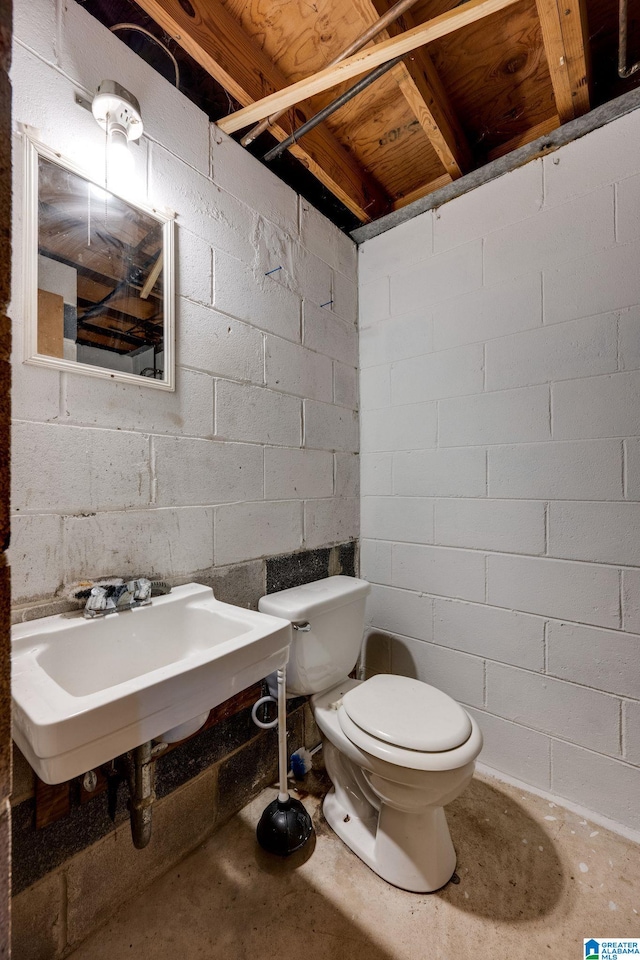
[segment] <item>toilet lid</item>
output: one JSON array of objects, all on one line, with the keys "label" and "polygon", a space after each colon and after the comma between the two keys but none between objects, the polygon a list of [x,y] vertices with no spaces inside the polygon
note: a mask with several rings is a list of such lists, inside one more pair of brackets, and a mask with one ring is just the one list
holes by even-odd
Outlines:
[{"label": "toilet lid", "polygon": [[468,741],[472,728],[470,718],[460,705],[445,693],[423,682],[407,677],[391,675],[378,675],[351,689],[343,697],[342,704],[349,719],[369,735],[396,746],[422,752],[439,752],[453,749]]}]

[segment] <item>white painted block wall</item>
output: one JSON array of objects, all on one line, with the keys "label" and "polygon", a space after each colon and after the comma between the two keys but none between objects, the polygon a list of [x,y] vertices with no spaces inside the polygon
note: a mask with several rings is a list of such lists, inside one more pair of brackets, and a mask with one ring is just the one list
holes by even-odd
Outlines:
[{"label": "white painted block wall", "polygon": [[640,110],[522,168],[363,244],[359,254],[362,465],[362,574],[374,583],[368,614],[372,634],[367,645],[370,668],[410,674],[442,688],[467,706],[483,728],[486,744],[480,760],[500,771],[580,804],[629,827],[640,829],[640,226]]},{"label": "white painted block wall", "polygon": [[[207,117],[77,4],[53,0],[16,0],[13,79],[15,138],[14,234],[13,507],[11,562],[15,602],[53,596],[63,585],[86,576],[142,572],[178,577],[241,561],[349,540],[358,535],[356,253],[354,243],[208,121]],[[146,131],[140,145],[132,146],[142,199],[177,212],[177,390],[172,394],[22,364],[22,146],[18,123],[28,123],[43,142],[82,164],[104,159],[104,136],[90,114],[74,104],[75,91],[89,98],[103,78],[115,78],[139,98]]]}]

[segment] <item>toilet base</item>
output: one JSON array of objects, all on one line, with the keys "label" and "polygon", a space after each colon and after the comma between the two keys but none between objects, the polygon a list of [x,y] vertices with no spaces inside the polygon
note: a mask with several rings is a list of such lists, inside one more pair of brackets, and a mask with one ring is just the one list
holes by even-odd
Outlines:
[{"label": "toilet base", "polygon": [[323,812],[328,823],[341,840],[368,866],[385,881],[402,889],[418,893],[432,892],[443,887],[452,877],[457,863],[443,807],[429,807],[418,813],[409,813],[395,809],[382,802],[379,812],[372,807],[370,817],[361,819],[348,812],[337,800],[335,789],[331,788],[323,803]]}]

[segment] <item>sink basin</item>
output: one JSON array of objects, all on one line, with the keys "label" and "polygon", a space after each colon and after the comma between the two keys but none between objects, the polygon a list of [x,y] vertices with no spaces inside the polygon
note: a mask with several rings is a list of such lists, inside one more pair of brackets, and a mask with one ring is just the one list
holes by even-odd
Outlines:
[{"label": "sink basin", "polygon": [[292,627],[286,620],[216,601],[211,588],[193,583],[178,587],[166,596],[154,598],[150,605],[86,621],[80,613],[52,616],[12,627],[13,738],[40,778],[49,784],[60,783],[101,764],[207,711],[287,663]]}]

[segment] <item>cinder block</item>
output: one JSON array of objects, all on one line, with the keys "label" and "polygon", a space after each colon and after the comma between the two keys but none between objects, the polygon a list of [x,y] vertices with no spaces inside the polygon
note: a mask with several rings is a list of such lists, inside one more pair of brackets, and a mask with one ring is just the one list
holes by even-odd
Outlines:
[{"label": "cinder block", "polygon": [[359,497],[360,493],[360,456],[349,453],[334,453],[334,495],[337,497]]},{"label": "cinder block", "polygon": [[391,401],[391,382],[390,378],[391,364],[382,364],[374,367],[370,367],[360,371],[359,381],[360,385],[360,409],[365,410],[373,410],[389,406]]},{"label": "cinder block", "polygon": [[350,499],[332,498],[330,499],[306,501],[304,505],[304,543],[307,548],[314,548],[355,539],[359,536],[359,501],[354,498]]},{"label": "cinder block", "polygon": [[[640,175],[634,175],[623,180],[616,185],[616,221],[617,239],[620,244],[640,239],[640,230],[638,223],[640,212]],[[629,150],[628,145],[625,149],[626,154]]]},{"label": "cinder block", "polygon": [[607,627],[620,627],[618,571],[609,567],[551,559],[495,555],[488,558],[488,603],[516,610]]},{"label": "cinder block", "polygon": [[47,875],[40,881],[23,891],[11,900],[11,955],[14,960],[52,960],[61,954],[65,946],[66,887],[64,874],[60,871]]},{"label": "cinder block", "polygon": [[391,365],[391,400],[394,405],[405,403],[413,403],[455,396],[481,393],[483,389],[483,348],[480,343],[421,357],[397,361]]},{"label": "cinder block", "polygon": [[439,442],[441,446],[453,446],[529,442],[550,439],[549,386],[534,386],[514,390],[495,392],[476,396],[445,399],[439,402]]},{"label": "cinder block", "polygon": [[625,480],[625,494],[627,499],[636,501],[640,501],[640,439],[636,438],[632,438],[624,440],[626,473]]},{"label": "cinder block", "polygon": [[[333,494],[334,470],[333,454],[327,451],[298,448],[266,447],[264,453],[265,498],[281,500],[331,497]],[[258,496],[244,497],[240,495],[232,499],[258,499]]]},{"label": "cinder block", "polygon": [[632,436],[640,434],[640,372],[625,372],[611,375],[559,382],[552,385],[552,431],[554,439],[571,439]]},{"label": "cinder block", "polygon": [[327,402],[333,401],[333,367],[331,359],[297,344],[278,338],[267,336],[265,344],[265,377],[267,386],[283,392]]},{"label": "cinder block", "polygon": [[622,311],[619,317],[619,348],[620,366],[622,370],[640,370],[640,308],[636,306]]},{"label": "cinder block", "polygon": [[350,365],[356,366],[358,361],[358,351],[357,332],[354,326],[335,316],[328,309],[319,307],[306,299],[303,303],[303,322],[304,332],[303,341],[305,346],[320,353]]},{"label": "cinder block", "polygon": [[[146,133],[155,141],[162,144],[192,167],[207,175],[209,170],[208,147],[208,119],[205,113],[183,95],[170,80],[165,79],[140,57],[135,56],[118,35],[112,33],[80,6],[70,5],[62,8],[61,42],[58,62],[65,73],[81,83],[84,88],[94,91],[103,78],[115,76],[124,87],[134,92],[141,105]],[[58,36],[56,29],[51,37]]]},{"label": "cinder block", "polygon": [[300,235],[302,244],[312,253],[326,262],[335,270],[354,280],[357,274],[358,249],[353,240],[333,224],[305,199],[300,196],[299,200],[300,218]]},{"label": "cinder block", "polygon": [[[543,199],[542,161],[536,160],[483,185],[443,205],[435,211],[434,230],[434,249],[436,253],[475,239],[484,237],[494,231],[534,216],[541,210]],[[522,231],[527,230],[527,224],[522,224]]]},{"label": "cinder block", "polygon": [[131,898],[133,891],[138,891],[183,857],[198,844],[211,829],[215,814],[216,769],[210,769],[154,804],[152,837],[148,846],[133,855],[131,845],[131,830],[128,822],[121,824],[114,832],[69,861],[67,875],[68,912],[67,917],[67,936],[69,944],[77,944],[100,924],[111,917],[117,905]]},{"label": "cinder block", "polygon": [[[292,265],[291,288],[306,300],[310,300],[320,307],[326,303],[333,312],[341,314],[336,308],[336,297],[334,293],[334,275],[331,267],[300,244],[296,243],[292,245]],[[284,282],[286,278],[280,271],[273,275],[275,282]],[[346,318],[355,323],[355,316]],[[345,303],[344,308],[349,311]]]},{"label": "cinder block", "polygon": [[216,252],[214,284],[214,303],[217,309],[267,331],[294,341],[300,342],[300,297],[269,277],[264,277],[258,282],[249,268],[242,262],[226,255]]},{"label": "cinder block", "polygon": [[356,367],[346,365],[337,361],[333,361],[333,399],[334,403],[354,409],[358,408],[358,372]]},{"label": "cinder block", "polygon": [[401,269],[394,273],[391,279],[391,307],[393,314],[415,311],[482,287],[483,281],[482,248],[483,241],[477,240],[437,255],[412,267]]},{"label": "cinder block", "polygon": [[18,420],[55,421],[60,417],[60,396],[62,375],[56,370],[42,368],[23,363],[24,352],[22,323],[14,321],[12,325],[12,363],[11,406],[13,418]]},{"label": "cinder block", "polygon": [[420,449],[434,446],[436,441],[437,417],[436,404],[432,402],[402,405],[373,411],[363,411],[361,417],[362,451],[373,452]]},{"label": "cinder block", "polygon": [[247,502],[223,505],[215,508],[215,565],[234,563],[263,556],[268,556],[295,551],[302,546],[302,502],[297,501],[285,501]]},{"label": "cinder block", "polygon": [[475,342],[480,342],[534,328],[542,324],[542,278],[540,273],[531,273],[498,285],[483,288],[436,305],[433,309],[434,339],[434,350],[442,350]]},{"label": "cinder block", "polygon": [[543,554],[545,549],[545,505],[541,502],[529,502],[508,500],[464,499],[438,499],[435,504],[435,543],[452,546],[526,554]]},{"label": "cinder block", "polygon": [[634,111],[591,132],[586,136],[571,142],[544,159],[545,206],[552,206],[591,192],[603,185],[635,174],[638,169],[637,157],[640,150],[640,125]]},{"label": "cinder block", "polygon": [[551,442],[490,447],[488,451],[488,496],[533,499],[552,499],[619,500],[622,495],[622,443],[617,440],[575,441],[565,442],[555,440]]},{"label": "cinder block", "polygon": [[360,545],[360,573],[362,577],[372,583],[391,584],[392,575],[391,571],[392,565],[392,546],[390,542],[362,539]]},{"label": "cinder block", "polygon": [[544,619],[484,605],[435,598],[434,603],[433,639],[436,643],[471,654],[529,669],[542,671],[544,664]]},{"label": "cinder block", "polygon": [[613,372],[617,370],[618,357],[617,328],[617,316],[612,314],[575,321],[546,326],[489,342],[486,346],[486,390],[498,390]]},{"label": "cinder block", "polygon": [[[182,297],[205,304],[210,305],[212,301],[213,291],[213,252],[210,244],[182,226],[176,233],[176,295]],[[178,339],[179,344],[183,338],[181,335]]]},{"label": "cinder block", "polygon": [[358,320],[358,302],[359,294],[358,287],[355,281],[347,278],[341,273],[336,271],[333,276],[332,294],[333,298],[333,302],[331,306],[332,311],[338,316],[349,323],[355,325]]},{"label": "cinder block", "polygon": [[14,41],[19,41],[43,59],[52,63],[57,63],[58,57],[57,43],[58,35],[56,16],[56,5],[49,0],[33,0],[28,4],[14,3],[13,8],[13,35]]},{"label": "cinder block", "polygon": [[482,711],[469,708],[469,712],[474,718],[482,731],[484,742],[479,762],[538,788],[548,790],[550,785],[550,742],[547,736],[516,723],[511,722]]},{"label": "cinder block", "polygon": [[356,452],[358,448],[358,424],[357,413],[350,409],[310,400],[304,400],[304,445],[308,447],[347,452]]},{"label": "cinder block", "polygon": [[636,271],[640,253],[640,242],[626,244],[619,244],[589,255],[583,256],[555,267],[550,264],[544,275],[544,323],[555,323],[633,306],[640,303],[640,272]]},{"label": "cinder block", "polygon": [[367,599],[366,610],[366,621],[372,628],[430,642],[433,638],[432,620],[433,610],[433,600],[420,594],[405,590],[378,585],[374,585]]},{"label": "cinder block", "polygon": [[359,327],[364,328],[386,319],[391,316],[390,295],[390,281],[388,276],[380,276],[366,284],[361,284],[359,288],[359,312],[358,323]]},{"label": "cinder block", "polygon": [[19,511],[66,513],[146,507],[150,501],[150,459],[149,438],[143,435],[118,431],[93,430],[83,427],[68,427],[57,424],[40,424],[16,422],[13,427],[12,442],[13,463],[12,476],[12,509]]},{"label": "cinder block", "polygon": [[225,316],[212,309],[182,298],[178,303],[178,321],[180,334],[177,339],[177,362],[182,366],[200,370],[209,374],[262,384],[264,379],[264,334],[248,324]]},{"label": "cinder block", "polygon": [[64,374],[62,407],[67,423],[153,433],[186,435],[208,437],[213,436],[213,380],[207,374],[176,368],[176,392],[163,391],[135,384],[88,377],[78,374]]},{"label": "cinder block", "polygon": [[631,635],[616,631],[606,631],[564,622],[550,621],[548,625],[547,639],[548,673],[553,676],[572,681],[603,691],[637,698],[640,694],[640,663],[638,657],[640,638],[636,635]]},{"label": "cinder block", "polygon": [[239,200],[248,205],[259,214],[293,235],[298,233],[298,198],[295,192],[273,173],[270,169],[213,124],[210,124],[210,154],[212,178],[216,185]]},{"label": "cinder block", "polygon": [[[635,701],[627,701],[623,703],[623,753],[625,758],[628,762],[640,766],[640,702]],[[637,695],[637,687],[634,695]]]},{"label": "cinder block", "polygon": [[460,703],[478,706],[483,704],[484,665],[481,659],[416,639],[393,636],[390,642],[392,673],[412,677],[434,686],[446,693]]},{"label": "cinder block", "polygon": [[[240,260],[247,264],[253,263],[255,252],[252,240],[255,231],[257,216],[251,208],[222,190],[200,173],[165,149],[156,141],[150,144],[149,194],[155,205],[167,207],[177,212],[177,222],[209,243],[216,251]],[[207,122],[207,163],[208,167],[208,126]]]},{"label": "cinder block", "polygon": [[62,518],[54,515],[16,515],[11,518],[11,544],[8,554],[11,571],[12,603],[53,595],[62,584],[63,555],[62,538]]},{"label": "cinder block", "polygon": [[[62,568],[66,584],[88,577],[149,575],[154,577],[168,578],[189,574],[209,568],[213,562],[213,510],[202,507],[179,508],[105,513],[84,517],[68,517],[64,519],[65,557],[57,566],[58,580]],[[54,593],[53,589],[44,589],[43,594]]]},{"label": "cinder block", "polygon": [[423,545],[405,544],[393,545],[392,554],[392,585],[403,588],[440,596],[460,598],[480,602],[485,600],[485,556],[478,552]]},{"label": "cinder block", "polygon": [[484,239],[484,280],[489,285],[511,279],[522,274],[553,268],[559,263],[589,256],[615,243],[613,186],[606,186],[585,197],[569,201],[557,207],[546,209],[525,221],[508,226],[487,235]]},{"label": "cinder block", "polygon": [[419,498],[365,496],[361,502],[361,524],[363,536],[383,540],[419,543],[433,543],[433,500]]},{"label": "cinder block", "polygon": [[394,495],[445,497],[484,497],[486,493],[486,451],[480,447],[473,448],[443,449],[394,453],[393,458],[393,491]]},{"label": "cinder block", "polygon": [[224,502],[261,499],[263,495],[263,452],[261,447],[252,444],[232,443],[212,440],[172,437],[153,437],[153,443],[156,490],[156,505],[164,506],[211,505]]},{"label": "cinder block", "polygon": [[625,570],[622,571],[622,625],[624,630],[634,633],[640,634],[640,570]]},{"label": "cinder block", "polygon": [[358,266],[361,283],[367,283],[384,273],[393,273],[400,268],[427,259],[433,252],[433,211],[427,211],[364,243],[358,250]]},{"label": "cinder block", "polygon": [[392,475],[393,453],[360,453],[361,491],[361,496],[374,495],[392,495]]},{"label": "cinder block", "polygon": [[596,810],[605,816],[634,830],[640,830],[640,809],[637,803],[637,797],[640,791],[640,769],[619,761],[562,741],[552,741],[552,791],[589,809]]},{"label": "cinder block", "polygon": [[239,440],[288,446],[299,446],[301,438],[301,400],[263,388],[240,384],[226,380],[217,380],[216,385],[216,433],[218,437],[233,440]]},{"label": "cinder block", "polygon": [[414,314],[407,315],[361,328],[359,335],[360,357],[360,368],[365,368],[406,358],[420,356],[431,352],[433,348],[433,322],[431,316],[425,311],[419,311]]},{"label": "cinder block", "polygon": [[549,555],[558,557],[619,564],[640,565],[640,545],[638,534],[640,527],[640,503],[563,502],[549,504]]},{"label": "cinder block", "polygon": [[619,752],[619,727],[620,701],[614,697],[567,682],[490,661],[487,665],[486,677],[487,691],[487,708],[490,712],[552,735],[556,735],[599,751],[614,755]]}]

